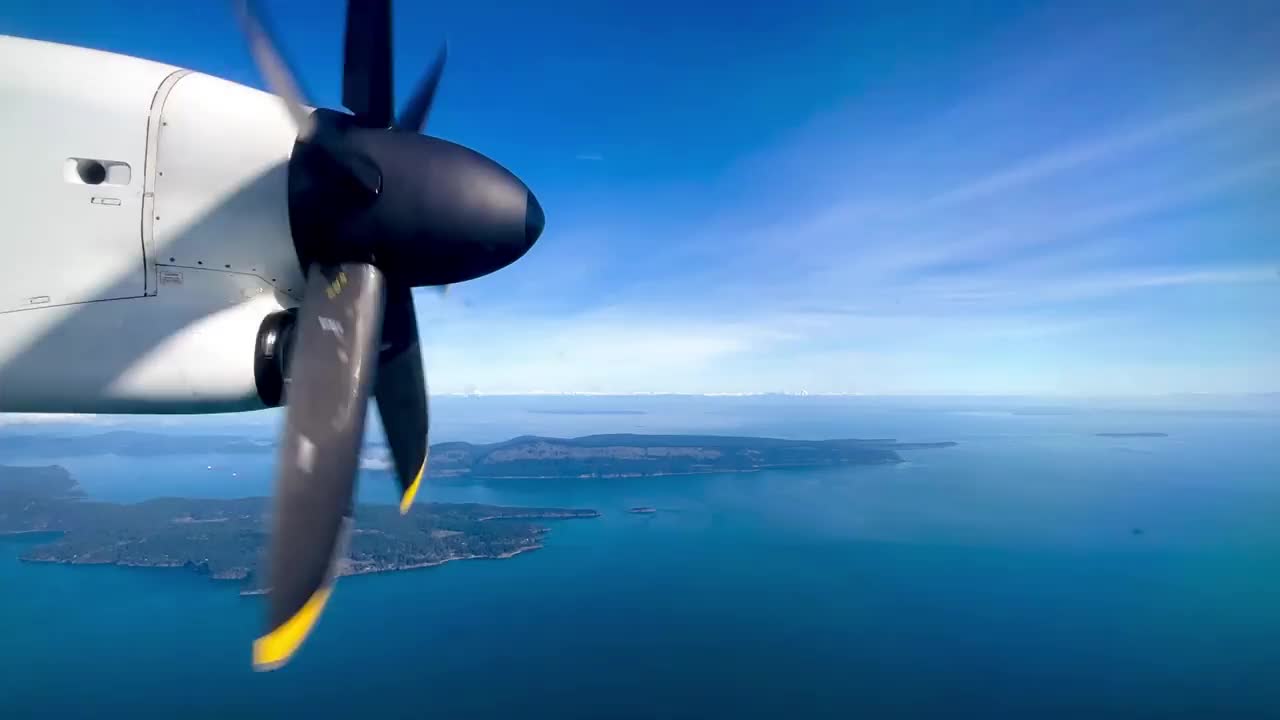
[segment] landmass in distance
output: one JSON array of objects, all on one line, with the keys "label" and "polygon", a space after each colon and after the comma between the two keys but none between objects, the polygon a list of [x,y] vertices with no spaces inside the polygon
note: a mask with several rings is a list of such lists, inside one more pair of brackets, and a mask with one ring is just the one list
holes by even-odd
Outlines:
[{"label": "landmass in distance", "polygon": [[[69,472],[60,466],[29,467],[0,465],[0,534],[52,533],[50,541],[27,549],[21,559],[32,562],[185,568],[219,579],[246,581],[252,593],[257,577],[265,577],[259,565],[267,534],[270,506],[266,498],[214,499],[160,498],[130,505],[89,500]],[[531,480],[553,478],[601,479],[761,471],[767,469],[894,464],[903,462],[901,451],[948,448],[955,442],[903,443],[890,439],[795,440],[772,438],[689,435],[597,435],[571,439],[525,436],[494,444],[440,443],[431,447],[429,474],[435,480]],[[349,575],[428,567],[459,559],[504,558],[539,548],[547,529],[526,521],[598,517],[595,509],[502,507],[486,505],[426,503],[404,517],[391,505],[360,505],[356,510],[349,557],[339,565],[339,574]],[[0,438],[0,457],[61,457],[108,454],[138,457],[180,454],[255,454],[275,452],[273,442],[218,435],[178,436],[119,431],[82,436],[8,436]],[[653,507],[635,506],[629,512],[643,514],[657,512]]]}]

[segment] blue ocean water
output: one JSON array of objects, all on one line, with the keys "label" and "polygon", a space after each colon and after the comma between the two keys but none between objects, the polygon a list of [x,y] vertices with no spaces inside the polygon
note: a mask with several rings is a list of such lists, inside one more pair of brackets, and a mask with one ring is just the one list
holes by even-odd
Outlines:
[{"label": "blue ocean water", "polygon": [[[831,398],[442,398],[433,405],[438,438],[489,441],[526,433],[573,435],[595,432],[715,432],[803,437],[896,437],[905,441],[957,440],[955,449],[910,451],[901,466],[602,481],[574,480],[434,484],[424,492],[430,500],[597,507],[604,515],[594,520],[554,522],[545,548],[509,560],[460,562],[429,570],[343,579],[317,631],[291,666],[259,675],[249,669],[249,647],[263,617],[259,599],[239,597],[234,587],[180,571],[20,564],[16,559],[26,539],[0,540],[0,717],[220,717],[238,716],[529,717],[1139,717],[1280,717],[1280,416],[1271,409],[923,399],[914,401]],[[238,496],[270,492],[269,458],[172,455],[143,461],[106,456],[62,459],[93,497],[126,502],[159,495]],[[360,481],[363,499],[388,502],[395,496],[385,473],[366,472]],[[1166,431],[1168,438],[1103,438],[1095,432]],[[660,508],[655,515],[627,514],[635,504]]]}]

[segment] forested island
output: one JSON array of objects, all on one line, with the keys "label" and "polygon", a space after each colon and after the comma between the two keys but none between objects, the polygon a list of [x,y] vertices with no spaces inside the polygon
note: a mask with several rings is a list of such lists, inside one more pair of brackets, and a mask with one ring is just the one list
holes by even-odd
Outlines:
[{"label": "forested island", "polygon": [[955,442],[901,443],[891,439],[794,440],[771,438],[692,435],[656,435],[612,434],[567,439],[526,436],[498,443],[478,445],[460,441],[432,445],[428,473],[437,478],[466,477],[477,479],[614,478],[757,471],[766,469],[891,464],[904,461],[898,451],[952,447]]},{"label": "forested island", "polygon": [[[20,558],[32,562],[186,568],[218,579],[247,581],[246,590],[255,591],[258,568],[269,531],[269,498],[217,499],[160,498],[129,505],[88,500],[72,475],[61,466],[21,467],[0,465],[0,535],[49,533],[49,542],[30,547]],[[391,505],[358,505],[348,556],[338,571],[344,575],[422,568],[460,559],[503,558],[541,547],[541,538],[548,530],[527,520],[598,517],[596,510],[559,508],[515,508],[486,505],[424,503],[404,517]]]}]

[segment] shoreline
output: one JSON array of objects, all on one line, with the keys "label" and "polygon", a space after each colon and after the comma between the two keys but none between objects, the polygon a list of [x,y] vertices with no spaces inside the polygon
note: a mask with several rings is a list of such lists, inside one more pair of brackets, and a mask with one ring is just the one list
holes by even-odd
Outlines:
[{"label": "shoreline", "polygon": [[489,522],[495,520],[560,520],[583,519],[594,519],[602,516],[599,511],[593,510],[588,513],[584,512],[555,515],[535,512],[523,513],[516,513],[484,516],[477,518],[477,522]]},{"label": "shoreline", "polygon": [[[340,571],[335,577],[354,577],[426,569],[442,566],[451,562],[470,560],[503,560],[512,558],[520,554],[544,548],[543,543],[537,543],[529,546],[523,547],[496,555],[461,555],[430,562],[394,567],[370,569],[354,571]],[[265,595],[270,591],[266,589],[249,589],[238,592],[241,597]]]},{"label": "shoreline", "polygon": [[452,556],[444,559],[423,563],[393,567],[338,572],[338,577],[349,577],[415,570],[442,566],[450,562],[468,560],[480,560],[485,559],[496,560],[509,559],[523,553],[544,548],[543,544],[539,542],[531,545],[518,548],[495,555],[489,555],[477,554]]},{"label": "shoreline", "polygon": [[[336,577],[351,577],[408,571],[439,567],[451,562],[470,560],[505,560],[527,552],[541,549],[546,546],[540,541],[530,545],[521,547],[495,555],[476,554],[451,556],[443,559],[420,563],[390,567],[352,569],[346,566],[338,572]],[[19,555],[16,559],[21,563],[75,566],[103,566],[138,569],[183,570],[189,568],[187,563],[152,563],[148,564],[110,561],[92,561],[80,562],[65,559],[34,557],[26,557]],[[231,576],[195,572],[197,575],[203,574],[211,580],[220,583],[242,581],[248,578],[251,573],[247,572]],[[238,595],[245,596],[263,595],[268,591],[261,589],[242,589]],[[0,536],[31,534],[42,534],[48,531],[25,531],[17,533],[6,533]]]}]

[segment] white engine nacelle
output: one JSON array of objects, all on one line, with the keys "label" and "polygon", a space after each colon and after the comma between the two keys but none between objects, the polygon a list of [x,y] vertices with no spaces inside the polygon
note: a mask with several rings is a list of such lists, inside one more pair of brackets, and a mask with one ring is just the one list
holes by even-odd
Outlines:
[{"label": "white engine nacelle", "polygon": [[0,239],[0,258],[8,272],[0,288],[0,411],[69,412],[215,412],[254,409],[279,401],[260,393],[261,361],[255,373],[255,358],[265,319],[297,304],[304,283],[289,231],[287,165],[297,132],[277,97],[235,83],[149,61],[80,48],[0,36],[0,116],[4,119],[6,169],[0,176],[0,202],[7,227]]}]

